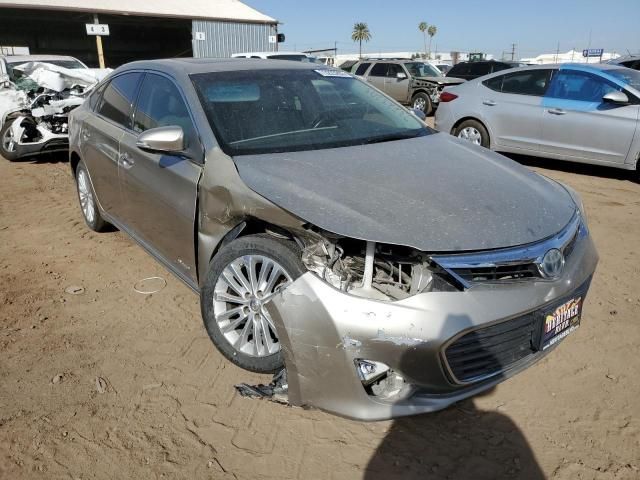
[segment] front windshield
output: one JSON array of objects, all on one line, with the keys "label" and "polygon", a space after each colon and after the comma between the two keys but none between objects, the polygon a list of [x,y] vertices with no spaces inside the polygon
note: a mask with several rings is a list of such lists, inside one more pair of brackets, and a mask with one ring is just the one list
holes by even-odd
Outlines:
[{"label": "front windshield", "polygon": [[640,90],[640,71],[627,68],[622,68],[618,69],[605,70],[605,72],[613,76],[622,81],[630,86],[635,89]]},{"label": "front windshield", "polygon": [[315,150],[411,138],[429,134],[433,132],[404,108],[365,83],[341,71],[326,68],[314,70],[285,69],[271,70],[218,72],[192,75],[192,79],[207,115],[210,124],[224,151],[230,155],[238,155]]},{"label": "front windshield", "polygon": [[407,69],[412,76],[417,77],[437,77],[442,76],[442,73],[436,68],[430,64],[421,62],[413,62],[409,63],[404,64]]}]

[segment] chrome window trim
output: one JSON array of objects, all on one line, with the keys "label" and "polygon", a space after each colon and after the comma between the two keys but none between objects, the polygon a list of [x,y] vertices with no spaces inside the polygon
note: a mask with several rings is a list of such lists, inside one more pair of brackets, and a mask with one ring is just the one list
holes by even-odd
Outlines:
[{"label": "chrome window trim", "polygon": [[[557,234],[542,241],[518,247],[514,247],[492,251],[446,255],[432,255],[431,260],[444,269],[467,289],[472,287],[474,283],[467,280],[456,273],[455,269],[491,268],[534,263],[539,266],[545,254],[551,249],[556,248],[564,253],[565,248],[575,239],[579,240],[587,235],[587,229],[578,210],[576,212],[568,224]],[[506,280],[488,280],[480,283],[504,283]],[[554,280],[536,276],[535,281],[549,281]]]}]

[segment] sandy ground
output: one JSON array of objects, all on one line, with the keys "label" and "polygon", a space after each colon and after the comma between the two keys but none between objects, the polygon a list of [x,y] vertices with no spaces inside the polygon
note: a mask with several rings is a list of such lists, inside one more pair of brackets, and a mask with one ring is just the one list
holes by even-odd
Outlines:
[{"label": "sandy ground", "polygon": [[[544,162],[533,163],[535,169],[567,183],[582,193],[601,260],[585,309],[582,327],[545,360],[485,395],[435,414],[377,423],[357,423],[324,413],[238,397],[233,384],[268,379],[241,371],[223,359],[210,342],[203,327],[196,296],[120,232],[94,234],[83,225],[64,155],[17,163],[0,162],[0,479],[212,478],[388,479],[399,478],[500,478],[639,479],[640,469],[640,187],[623,172],[554,163],[554,169],[543,169]],[[156,275],[166,278],[166,288],[148,297],[133,291],[137,280]],[[69,286],[83,287],[83,294],[65,293]]]}]

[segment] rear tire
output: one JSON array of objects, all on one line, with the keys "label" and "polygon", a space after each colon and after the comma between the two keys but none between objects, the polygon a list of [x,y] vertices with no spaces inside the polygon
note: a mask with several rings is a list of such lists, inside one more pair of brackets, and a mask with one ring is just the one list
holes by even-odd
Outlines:
[{"label": "rear tire", "polygon": [[459,138],[484,147],[489,149],[490,145],[490,141],[489,134],[485,126],[479,121],[470,119],[463,122],[455,129],[454,135]]},{"label": "rear tire", "polygon": [[107,230],[109,224],[102,218],[96,199],[96,196],[91,183],[87,169],[83,162],[79,161],[76,170],[76,184],[79,202],[82,214],[86,224],[92,231],[101,232]]},{"label": "rear tire", "polygon": [[412,108],[422,110],[426,116],[430,116],[433,112],[433,107],[431,99],[426,93],[420,92],[415,94],[412,98],[411,102]]},{"label": "rear tire", "polygon": [[265,307],[274,295],[306,272],[299,249],[295,243],[264,234],[241,237],[224,246],[213,258],[201,294],[201,310],[204,323],[212,342],[226,358],[243,369],[261,373],[273,373],[282,368],[284,363],[277,331],[269,314]]},{"label": "rear tire", "polygon": [[11,127],[13,123],[13,119],[7,119],[7,120],[0,130],[0,155],[9,161],[14,161],[18,159],[18,155],[16,149],[12,133],[11,132]]}]

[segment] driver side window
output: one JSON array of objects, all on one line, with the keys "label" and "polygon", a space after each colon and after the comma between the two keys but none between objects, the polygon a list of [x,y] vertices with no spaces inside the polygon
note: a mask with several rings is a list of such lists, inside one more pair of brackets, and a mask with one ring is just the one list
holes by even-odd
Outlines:
[{"label": "driver side window", "polygon": [[601,103],[602,97],[608,93],[620,90],[604,79],[586,72],[562,70],[553,77],[549,91],[546,96],[554,98],[569,100]]},{"label": "driver side window", "polygon": [[133,128],[135,132],[140,133],[153,128],[168,126],[178,126],[182,127],[188,145],[195,134],[195,130],[186,105],[179,91],[173,82],[164,76],[153,74],[146,74],[142,84],[136,105]]}]

